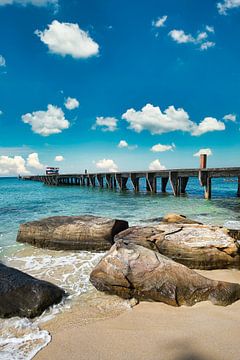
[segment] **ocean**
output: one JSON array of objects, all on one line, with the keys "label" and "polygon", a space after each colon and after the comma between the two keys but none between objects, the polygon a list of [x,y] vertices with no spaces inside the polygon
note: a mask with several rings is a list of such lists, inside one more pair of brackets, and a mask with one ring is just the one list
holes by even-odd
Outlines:
[{"label": "ocean", "polygon": [[240,198],[236,197],[237,186],[236,182],[226,182],[222,179],[212,180],[212,200],[204,200],[203,195],[203,189],[199,186],[198,179],[190,179],[187,189],[187,194],[178,198],[174,197],[169,186],[166,194],[151,194],[147,193],[143,182],[140,183],[140,193],[134,193],[128,183],[129,191],[122,192],[105,189],[74,186],[50,187],[38,182],[24,181],[13,178],[0,178],[0,260],[6,264],[15,267],[41,279],[46,279],[64,288],[70,296],[60,304],[47,311],[40,317],[33,320],[14,318],[6,320],[0,320],[0,358],[4,360],[26,360],[31,359],[42,348],[48,344],[51,338],[49,333],[45,330],[41,330],[41,324],[75,306],[85,306],[89,303],[94,310],[94,315],[82,317],[83,323],[110,316],[129,307],[129,302],[98,293],[89,283],[89,275],[93,267],[102,257],[104,253],[74,252],[59,252],[33,248],[29,246],[16,243],[17,232],[20,224],[25,222],[50,216],[63,215],[76,215],[89,214],[129,220],[129,225],[150,223],[169,212],[179,213],[207,224],[221,225],[230,220],[240,220]]}]

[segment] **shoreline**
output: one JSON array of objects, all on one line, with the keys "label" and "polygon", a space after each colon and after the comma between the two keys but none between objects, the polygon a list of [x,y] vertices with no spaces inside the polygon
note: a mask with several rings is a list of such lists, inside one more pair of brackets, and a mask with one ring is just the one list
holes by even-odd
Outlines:
[{"label": "shoreline", "polygon": [[[61,314],[42,326],[41,328],[49,331],[52,338],[50,343],[33,358],[39,360],[58,358],[58,360],[65,359],[73,360],[77,359],[102,360],[114,359],[119,360],[129,359],[138,360],[166,360],[170,359],[179,360],[224,360],[228,358],[232,360],[239,360],[239,343],[238,338],[240,331],[240,300],[227,307],[216,306],[209,302],[202,302],[190,307],[173,307],[162,303],[152,302],[141,302],[131,310],[127,310],[108,319],[82,324],[81,320],[82,316],[81,308],[75,308],[70,312]],[[217,270],[197,271],[202,275],[213,279],[240,283],[240,270]],[[91,308],[85,309],[91,312]]]}]

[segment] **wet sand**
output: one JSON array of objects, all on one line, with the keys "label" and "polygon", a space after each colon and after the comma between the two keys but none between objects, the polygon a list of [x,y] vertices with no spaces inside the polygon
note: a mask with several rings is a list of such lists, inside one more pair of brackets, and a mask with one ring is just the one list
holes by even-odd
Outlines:
[{"label": "wet sand", "polygon": [[[90,360],[210,360],[240,360],[240,354],[239,338],[240,332],[240,301],[226,307],[214,306],[209,302],[198,303],[193,307],[185,307],[176,308],[160,303],[143,302],[136,306],[132,310],[128,310],[114,318],[92,322],[86,325],[83,320],[86,316],[83,311],[92,312],[91,308],[77,308],[56,318],[43,326],[52,334],[52,342],[36,356],[37,360],[53,359],[64,360],[75,360],[79,359]],[[217,270],[215,271],[198,271],[203,275],[210,278],[240,283],[240,271],[232,270]],[[94,320],[94,310],[92,319]]]}]

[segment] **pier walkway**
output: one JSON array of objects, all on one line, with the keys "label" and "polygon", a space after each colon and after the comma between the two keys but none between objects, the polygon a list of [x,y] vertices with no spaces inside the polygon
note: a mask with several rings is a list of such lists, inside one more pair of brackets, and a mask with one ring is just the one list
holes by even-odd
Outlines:
[{"label": "pier walkway", "polygon": [[139,180],[143,178],[146,183],[146,188],[148,192],[157,193],[157,179],[161,178],[161,191],[166,193],[166,188],[169,181],[174,195],[178,196],[185,193],[189,178],[192,177],[198,178],[200,186],[204,187],[205,198],[210,200],[212,192],[212,178],[236,178],[237,196],[240,197],[240,167],[233,167],[231,168],[206,168],[184,169],[161,170],[157,171],[144,171],[122,172],[87,173],[79,174],[68,174],[23,176],[22,179],[42,182],[47,185],[58,186],[64,185],[87,186],[113,189],[126,190],[128,180],[130,180],[135,191],[139,192]]}]

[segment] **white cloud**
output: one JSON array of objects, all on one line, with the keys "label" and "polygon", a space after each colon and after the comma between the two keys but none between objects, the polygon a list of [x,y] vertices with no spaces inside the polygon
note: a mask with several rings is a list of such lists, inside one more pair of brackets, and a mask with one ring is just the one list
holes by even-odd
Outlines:
[{"label": "white cloud", "polygon": [[125,140],[121,140],[118,145],[119,148],[127,148],[129,146],[127,142]]},{"label": "white cloud", "polygon": [[204,148],[206,149],[201,149],[196,153],[192,156],[198,157],[203,154],[205,154],[209,156],[213,155],[212,154],[212,150],[209,148]]},{"label": "white cloud", "polygon": [[48,111],[37,111],[32,113],[28,113],[22,116],[22,121],[27,124],[31,125],[33,132],[43,136],[48,136],[52,134],[56,134],[61,133],[63,129],[68,129],[70,125],[69,121],[65,119],[65,115],[61,108],[49,104],[47,110]]},{"label": "white cloud", "polygon": [[227,121],[231,121],[235,122],[237,117],[236,116],[235,114],[228,114],[224,116],[223,119],[223,120]]},{"label": "white cloud", "polygon": [[160,19],[160,17],[155,21],[152,22],[152,25],[158,28],[162,27],[164,26],[166,21],[168,17],[169,16],[166,15],[162,16]]},{"label": "white cloud", "polygon": [[75,98],[68,97],[66,100],[64,106],[65,104],[65,107],[69,110],[71,110],[75,109],[79,107],[79,101]]},{"label": "white cloud", "polygon": [[206,30],[209,32],[204,31],[202,32],[198,32],[196,36],[195,37],[190,34],[186,34],[183,30],[178,30],[174,29],[169,32],[169,35],[172,39],[173,40],[179,44],[193,43],[194,44],[200,46],[200,50],[207,50],[207,49],[215,46],[215,43],[212,41],[205,41],[208,39],[209,33],[214,33],[214,28],[209,26],[206,26]]},{"label": "white cloud", "polygon": [[215,46],[216,44],[215,43],[210,41],[205,41],[207,42],[202,43],[200,47],[201,50],[207,50],[207,49]]},{"label": "white cloud", "polygon": [[0,56],[0,67],[5,67],[6,66],[6,62],[5,58],[1,55]]},{"label": "white cloud", "polygon": [[217,120],[217,119],[210,117],[206,117],[194,130],[192,134],[192,135],[199,136],[208,132],[217,131],[221,131],[225,130],[225,124],[222,122]]},{"label": "white cloud", "polygon": [[96,119],[96,123],[92,126],[92,130],[96,130],[97,127],[102,127],[102,131],[108,131],[112,132],[116,130],[117,130],[117,124],[118,120],[116,118],[112,117],[97,117]]},{"label": "white cloud", "polygon": [[13,175],[17,175],[22,174],[20,175],[25,175],[29,174],[29,172],[26,168],[25,165],[25,161],[23,157],[21,156],[16,156],[12,157],[6,156],[0,156],[0,175],[3,176]]},{"label": "white cloud", "polygon": [[175,144],[169,145],[157,144],[153,146],[152,145],[151,151],[154,152],[163,152],[171,150],[171,151],[174,150],[175,146]]},{"label": "white cloud", "polygon": [[185,43],[194,42],[195,40],[192,36],[191,34],[184,34],[186,33],[182,30],[178,30],[174,29],[169,32],[169,34],[173,40],[180,44]]},{"label": "white cloud", "polygon": [[27,166],[31,167],[35,169],[39,169],[39,170],[44,168],[44,165],[40,163],[38,155],[38,153],[33,153],[29,154],[29,155],[27,159]]},{"label": "white cloud", "polygon": [[228,10],[229,10],[240,7],[240,0],[225,0],[222,2],[217,3],[217,6],[219,14],[223,15],[227,15]]},{"label": "white cloud", "polygon": [[163,165],[161,165],[160,161],[157,159],[153,161],[149,164],[149,170],[164,170],[167,168]]},{"label": "white cloud", "polygon": [[58,0],[0,0],[0,6],[8,5],[17,4],[24,6],[28,5],[29,4],[40,7],[42,6],[53,5],[58,6]]},{"label": "white cloud", "polygon": [[62,155],[58,155],[55,157],[55,161],[60,162],[64,160],[64,157]]},{"label": "white cloud", "polygon": [[99,160],[96,164],[96,166],[98,169],[105,170],[111,172],[116,172],[118,171],[118,167],[115,162],[111,159],[101,159],[103,160]]},{"label": "white cloud", "polygon": [[211,33],[215,33],[215,30],[213,26],[206,25],[206,31],[207,31]]},{"label": "white cloud", "polygon": [[126,148],[130,150],[133,150],[137,148],[139,146],[135,145],[129,145],[125,140],[121,140],[118,145],[119,148]]},{"label": "white cloud", "polygon": [[99,45],[90,37],[88,33],[79,28],[78,24],[68,23],[61,23],[55,19],[48,27],[49,28],[42,31],[36,30],[35,34],[40,37],[41,41],[48,46],[50,52],[64,56],[69,55],[75,58],[87,58],[98,54],[99,50]]},{"label": "white cloud", "polygon": [[122,119],[126,120],[129,124],[129,128],[139,133],[144,130],[148,130],[152,134],[161,134],[170,132],[175,131],[179,131],[188,132],[194,136],[198,136],[210,131],[219,130],[224,130],[225,128],[224,123],[214,118],[208,117],[201,121],[199,125],[191,120],[188,114],[185,110],[181,108],[175,109],[175,106],[169,106],[163,113],[160,108],[160,107],[147,104],[139,112],[132,108],[128,110],[122,115]]}]

